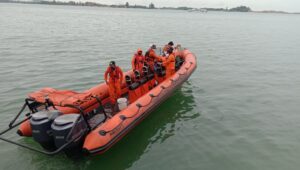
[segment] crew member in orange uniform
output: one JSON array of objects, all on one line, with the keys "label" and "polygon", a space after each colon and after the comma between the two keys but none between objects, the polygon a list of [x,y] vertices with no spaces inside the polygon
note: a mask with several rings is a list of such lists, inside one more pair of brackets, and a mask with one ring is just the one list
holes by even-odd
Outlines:
[{"label": "crew member in orange uniform", "polygon": [[[107,69],[104,76],[105,81],[109,88],[109,93],[112,104],[115,104],[117,99],[121,97],[121,86],[123,79],[123,73],[120,67],[116,65],[115,61],[111,61],[108,68]],[[109,75],[109,80],[108,78]]]},{"label": "crew member in orange uniform", "polygon": [[174,43],[172,42],[174,41],[170,41],[169,43],[164,46],[163,51],[163,55],[166,56],[168,55],[168,52],[169,48],[173,48]]},{"label": "crew member in orange uniform", "polygon": [[168,50],[168,55],[167,59],[162,63],[165,65],[166,69],[166,78],[168,78],[174,74],[175,72],[175,54],[173,53],[173,49],[171,46]]},{"label": "crew member in orange uniform", "polygon": [[132,59],[132,68],[134,71],[137,70],[140,72],[138,73],[142,73],[142,69],[144,65],[145,59],[145,58],[142,53],[142,50],[139,48],[137,51],[137,53],[135,53]]},{"label": "crew member in orange uniform", "polygon": [[157,56],[154,50],[156,49],[156,45],[154,44],[152,44],[148,50],[145,55],[145,59],[150,68],[150,71],[153,72],[154,72],[154,65],[155,61],[160,61],[161,59],[161,57]]}]

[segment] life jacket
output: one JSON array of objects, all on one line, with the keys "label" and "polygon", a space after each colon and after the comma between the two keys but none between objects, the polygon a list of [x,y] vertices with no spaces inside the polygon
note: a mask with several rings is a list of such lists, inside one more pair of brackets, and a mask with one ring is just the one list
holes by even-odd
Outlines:
[{"label": "life jacket", "polygon": [[119,66],[115,66],[117,67],[113,70],[111,67],[108,67],[105,73],[105,78],[106,76],[105,80],[106,78],[107,80],[107,75],[109,75],[109,79],[113,81],[119,80],[121,78],[120,76],[122,75],[122,71]]}]

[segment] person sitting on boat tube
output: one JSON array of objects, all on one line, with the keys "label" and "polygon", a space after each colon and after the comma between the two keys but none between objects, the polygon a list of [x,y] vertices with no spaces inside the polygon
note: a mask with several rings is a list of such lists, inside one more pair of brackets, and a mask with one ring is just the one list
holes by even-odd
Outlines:
[{"label": "person sitting on boat tube", "polygon": [[137,70],[141,73],[142,73],[142,69],[144,65],[145,59],[145,58],[142,53],[143,53],[141,49],[139,48],[132,58],[132,67],[133,71]]},{"label": "person sitting on boat tube", "polygon": [[[105,81],[108,86],[109,90],[110,99],[113,105],[114,104],[115,104],[117,99],[121,97],[121,86],[123,79],[123,73],[120,67],[116,65],[115,61],[111,61],[109,64],[109,66],[106,71],[104,77]],[[109,80],[108,78],[109,75]]]},{"label": "person sitting on boat tube", "polygon": [[175,54],[173,52],[173,47],[170,47],[167,52],[168,53],[168,57],[166,59],[163,63],[163,64],[166,68],[166,78],[168,78],[174,74],[175,72]]}]

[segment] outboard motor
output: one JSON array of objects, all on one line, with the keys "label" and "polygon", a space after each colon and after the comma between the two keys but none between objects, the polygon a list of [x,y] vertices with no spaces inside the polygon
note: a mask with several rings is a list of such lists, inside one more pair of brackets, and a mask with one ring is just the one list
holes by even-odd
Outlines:
[{"label": "outboard motor", "polygon": [[70,141],[74,139],[77,139],[71,143],[64,150],[67,155],[69,154],[73,154],[75,152],[81,151],[81,147],[84,141],[84,138],[88,130],[88,126],[85,121],[81,114],[67,114],[60,116],[55,119],[51,126],[53,132],[54,142],[56,147],[59,148],[66,144]]},{"label": "outboard motor", "polygon": [[45,111],[40,111],[36,113],[33,114],[30,120],[30,124],[32,129],[32,133],[33,139],[37,142],[44,148],[47,150],[53,150],[56,148],[54,144],[54,138],[53,140],[51,125],[55,118],[62,114],[59,111],[55,110],[43,110]]}]

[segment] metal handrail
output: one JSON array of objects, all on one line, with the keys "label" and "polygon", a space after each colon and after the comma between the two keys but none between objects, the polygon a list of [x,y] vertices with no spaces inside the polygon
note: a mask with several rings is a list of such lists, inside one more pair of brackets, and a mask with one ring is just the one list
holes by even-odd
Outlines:
[{"label": "metal handrail", "polygon": [[[31,118],[31,114],[36,112],[35,111],[33,107],[32,109],[30,106],[29,100],[34,101],[34,100],[29,99],[25,99],[25,103],[22,107],[20,111],[18,113],[9,124],[9,127],[6,129],[0,132],[0,141],[1,140],[9,143],[14,144],[21,147],[34,151],[44,154],[49,155],[54,155],[60,152],[65,148],[71,144],[71,143],[80,138],[83,134],[80,135],[70,140],[69,139],[74,129],[74,127],[73,126],[66,139],[67,139],[68,142],[59,148],[54,151],[45,151],[38,149],[34,148],[30,146],[19,143],[6,138],[2,137],[1,136],[2,135],[8,132]],[[84,111],[78,106],[71,105],[67,105],[63,107],[67,107],[74,108],[78,110],[87,124],[89,132],[91,129],[84,115]],[[28,109],[29,108],[32,113],[28,113],[26,118],[16,123],[15,122],[24,111],[27,105]],[[51,106],[55,108],[51,102],[49,102],[47,107],[51,107]],[[80,120],[80,116],[76,121],[76,123]],[[44,103],[39,103],[42,104]],[[87,132],[82,132],[85,133]]]}]

